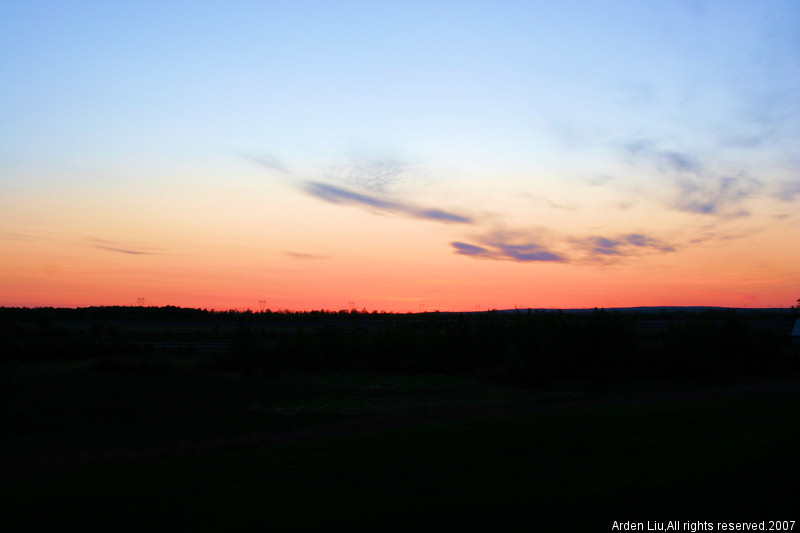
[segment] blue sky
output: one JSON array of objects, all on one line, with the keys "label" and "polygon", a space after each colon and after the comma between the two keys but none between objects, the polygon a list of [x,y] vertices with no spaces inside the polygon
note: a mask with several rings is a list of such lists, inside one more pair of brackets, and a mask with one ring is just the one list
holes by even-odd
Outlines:
[{"label": "blue sky", "polygon": [[[6,234],[53,237],[55,226],[64,225],[57,239],[85,243],[88,237],[119,244],[106,248],[158,247],[150,227],[137,233],[125,199],[136,198],[144,212],[173,207],[186,218],[215,203],[209,198],[225,198],[224,205],[244,205],[256,194],[297,205],[310,219],[326,216],[331,205],[344,218],[362,209],[380,222],[398,217],[445,224],[441,253],[461,259],[569,258],[569,248],[591,249],[590,242],[617,243],[595,257],[621,256],[625,249],[663,254],[768,231],[770,243],[797,238],[800,180],[800,4],[791,1],[427,2],[37,2],[5,1],[0,7],[0,180],[8,205],[27,205],[29,215],[8,212],[1,220]],[[336,256],[336,250],[321,250],[311,230],[298,238],[294,256]],[[67,214],[76,197],[84,200],[82,211],[108,223],[108,231],[86,229],[86,219]],[[224,206],[218,208],[216,238],[223,242],[238,231]],[[184,221],[161,220],[180,242]],[[787,262],[786,252],[770,251],[770,264]],[[265,235],[257,246],[277,250],[283,247]],[[469,233],[457,228],[463,221],[474,227]]]},{"label": "blue sky", "polygon": [[781,136],[773,150],[789,159],[797,133],[797,102],[799,10],[794,2],[568,2],[562,5],[533,2],[400,2],[228,2],[5,2],[2,33],[4,144],[7,156],[113,157],[147,153],[159,158],[194,157],[197,150],[245,152],[302,150],[323,156],[361,149],[409,153],[432,159],[500,166],[558,165],[574,151],[587,148],[613,160],[613,145],[645,138],[701,153],[752,149]]}]

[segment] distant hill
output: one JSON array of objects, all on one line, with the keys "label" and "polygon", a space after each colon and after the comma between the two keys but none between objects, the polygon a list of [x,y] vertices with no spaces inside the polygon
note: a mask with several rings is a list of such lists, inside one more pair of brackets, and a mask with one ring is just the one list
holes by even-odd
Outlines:
[{"label": "distant hill", "polygon": [[655,314],[664,313],[704,313],[710,311],[716,312],[732,310],[732,311],[746,313],[751,312],[756,313],[771,312],[791,314],[794,310],[791,308],[736,308],[712,306],[640,306],[638,307],[584,308],[570,309],[534,308],[521,308],[500,310],[496,312],[507,313],[514,313],[531,311],[540,312],[555,312],[578,313],[595,312],[593,311],[598,310],[627,313],[651,313]]}]

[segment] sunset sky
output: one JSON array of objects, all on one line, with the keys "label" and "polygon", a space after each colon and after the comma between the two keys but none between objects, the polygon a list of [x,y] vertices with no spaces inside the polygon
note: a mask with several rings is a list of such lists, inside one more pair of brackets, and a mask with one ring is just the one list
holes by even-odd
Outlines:
[{"label": "sunset sky", "polygon": [[789,307],[800,297],[800,1],[376,1],[263,2],[113,1],[0,1],[0,306],[75,306],[147,304],[224,309],[258,309],[261,299],[273,310],[359,309],[395,311],[691,305],[746,307]]}]

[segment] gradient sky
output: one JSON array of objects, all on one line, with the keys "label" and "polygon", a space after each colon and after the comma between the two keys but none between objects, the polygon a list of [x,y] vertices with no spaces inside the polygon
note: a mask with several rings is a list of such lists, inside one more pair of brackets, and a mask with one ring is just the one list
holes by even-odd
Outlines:
[{"label": "gradient sky", "polygon": [[275,309],[462,310],[523,307],[603,307],[653,305],[789,307],[800,295],[800,2],[754,1],[377,2],[21,1],[0,2],[0,306],[73,306],[145,304],[257,310],[261,299]]}]

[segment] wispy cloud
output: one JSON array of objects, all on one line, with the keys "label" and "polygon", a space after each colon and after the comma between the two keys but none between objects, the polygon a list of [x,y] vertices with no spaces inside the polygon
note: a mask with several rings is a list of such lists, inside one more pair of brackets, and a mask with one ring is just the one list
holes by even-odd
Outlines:
[{"label": "wispy cloud", "polygon": [[716,227],[711,226],[704,228],[699,228],[695,236],[688,242],[693,245],[704,243],[715,243],[718,245],[723,245],[729,242],[754,236],[762,230],[758,228],[727,230],[721,230]]},{"label": "wispy cloud", "polygon": [[680,210],[693,213],[714,215],[719,214],[735,217],[749,215],[747,211],[743,209],[730,210],[745,199],[751,196],[761,188],[762,184],[757,180],[744,176],[739,177],[720,177],[697,179],[677,179],[679,193],[674,206]]},{"label": "wispy cloud", "polygon": [[411,217],[449,223],[460,223],[469,224],[473,223],[472,217],[439,209],[423,207],[407,202],[386,199],[373,195],[361,193],[322,182],[309,181],[302,184],[302,189],[309,194],[332,203],[357,205],[369,207],[381,211],[399,213]]},{"label": "wispy cloud", "polygon": [[151,255],[151,252],[147,252],[136,250],[126,249],[109,246],[103,245],[93,245],[93,247],[104,250],[126,254],[133,255]]},{"label": "wispy cloud", "polygon": [[139,250],[125,247],[114,242],[95,238],[87,238],[89,246],[98,249],[119,253],[130,255],[154,255],[155,252]]},{"label": "wispy cloud", "polygon": [[333,167],[329,172],[334,179],[352,184],[364,192],[358,192],[352,188],[314,180],[300,180],[294,177],[278,159],[270,156],[246,156],[251,160],[269,169],[279,171],[287,176],[290,184],[310,195],[332,203],[354,205],[365,207],[378,211],[401,214],[409,217],[447,223],[473,224],[473,220],[471,216],[434,207],[426,207],[398,198],[393,198],[387,191],[389,185],[396,182],[407,166],[404,162],[394,159],[353,159],[347,163]]},{"label": "wispy cloud", "polygon": [[374,192],[383,193],[391,189],[395,184],[404,179],[408,179],[409,164],[401,159],[384,157],[351,156],[346,162],[331,167],[328,172],[329,176],[341,182],[363,189]]},{"label": "wispy cloud", "polygon": [[675,247],[660,240],[640,233],[630,233],[616,236],[612,238],[597,236],[582,238],[572,238],[571,242],[577,252],[583,255],[593,262],[608,262],[623,257],[640,254],[647,251],[664,253],[675,252]]},{"label": "wispy cloud", "polygon": [[450,242],[457,254],[473,257],[500,260],[508,260],[520,262],[541,262],[564,261],[564,258],[534,243],[522,244],[509,244],[493,246],[491,248],[483,247],[458,241]]},{"label": "wispy cloud", "polygon": [[641,83],[629,82],[619,84],[614,90],[614,95],[618,104],[624,106],[647,105],[653,104],[656,100],[656,91],[652,83]]},{"label": "wispy cloud", "polygon": [[668,204],[676,210],[703,215],[717,215],[731,218],[749,215],[748,211],[738,206],[761,189],[762,183],[741,171],[733,175],[722,175],[707,168],[694,155],[678,151],[661,149],[654,141],[647,139],[639,139],[623,145],[623,152],[632,163],[649,165],[672,180],[676,190],[676,195]]},{"label": "wispy cloud", "polygon": [[527,243],[523,244],[498,244],[497,247],[502,251],[504,256],[516,261],[526,262],[531,261],[564,261],[564,258],[550,251],[535,243]]},{"label": "wispy cloud", "polygon": [[632,233],[619,235],[612,237],[594,236],[578,238],[558,236],[544,228],[529,232],[497,231],[476,238],[478,244],[456,241],[450,243],[457,254],[477,258],[523,262],[544,262],[609,263],[618,261],[623,258],[648,253],[668,253],[676,251],[676,247],[661,240],[641,233]]},{"label": "wispy cloud", "polygon": [[594,173],[578,178],[582,182],[590,186],[595,187],[603,185],[613,180],[613,176],[606,174],[602,174]]},{"label": "wispy cloud", "polygon": [[553,252],[535,240],[537,235],[529,235],[500,231],[496,231],[478,238],[481,245],[477,245],[458,241],[450,242],[451,246],[455,249],[455,253],[472,257],[499,260],[507,260],[519,262],[561,262],[567,260],[559,254]]},{"label": "wispy cloud", "polygon": [[285,255],[292,258],[302,260],[314,260],[327,259],[329,256],[297,252],[293,251],[288,251],[284,251]]},{"label": "wispy cloud", "polygon": [[19,233],[10,232],[4,231],[0,231],[0,239],[16,241],[21,241],[34,240],[34,237],[30,235]]},{"label": "wispy cloud", "polygon": [[671,172],[700,174],[702,171],[702,167],[697,159],[690,154],[669,150],[660,149],[655,142],[649,139],[638,139],[628,143],[623,146],[623,151],[634,161],[639,161],[644,160],[652,164],[662,173]]},{"label": "wispy cloud", "polygon": [[497,254],[483,247],[457,241],[449,243],[456,249],[457,254],[475,257],[493,258],[497,258]]},{"label": "wispy cloud", "polygon": [[546,197],[519,192],[516,196],[522,196],[526,197],[531,200],[536,206],[543,205],[550,208],[560,210],[573,211],[577,209],[576,205],[572,205],[555,202]]},{"label": "wispy cloud", "polygon": [[669,245],[658,239],[641,234],[629,234],[623,237],[623,240],[634,246],[642,248],[650,248],[665,252],[674,252],[675,250],[674,246]]},{"label": "wispy cloud", "polygon": [[778,190],[774,196],[779,199],[785,202],[794,202],[800,194],[800,179],[792,181],[785,181],[779,184]]},{"label": "wispy cloud", "polygon": [[249,155],[245,156],[247,158],[270,170],[276,171],[283,174],[290,174],[290,172],[280,159],[268,154],[263,154],[258,156]]},{"label": "wispy cloud", "polygon": [[794,71],[798,51],[795,39],[793,53],[785,54],[764,54],[752,65],[758,72],[759,83],[741,83],[734,85],[741,103],[736,110],[736,122],[719,132],[720,142],[725,146],[742,149],[774,148],[787,142],[797,144],[797,130],[798,102],[800,102],[800,92],[796,80],[796,75],[787,75],[788,70],[779,64],[784,61],[789,61],[793,67],[789,70]]},{"label": "wispy cloud", "polygon": [[758,148],[773,142],[778,135],[778,129],[775,127],[769,127],[761,131],[749,134],[723,134],[721,140],[722,145],[734,148],[745,149],[753,149]]},{"label": "wispy cloud", "polygon": [[[574,237],[559,235],[545,228],[514,230],[500,228],[464,239],[450,241],[451,250],[456,254],[473,258],[531,263],[543,262],[558,263],[607,263],[621,260],[626,257],[648,253],[667,253],[676,251],[675,246],[640,232],[604,236]],[[461,212],[424,206],[387,191],[403,171],[403,164],[395,160],[369,160],[363,164],[346,164],[338,174],[339,181],[346,181],[353,186],[337,184],[321,180],[301,180],[291,177],[290,183],[308,195],[335,204],[357,206],[381,213],[395,214],[418,219],[464,225],[476,225],[493,219],[485,216],[478,220]],[[684,177],[691,175],[701,179],[702,167],[696,160],[684,153],[661,151],[657,156],[661,168]],[[684,181],[684,202],[693,196],[707,203],[730,201],[745,193],[735,187],[736,183],[725,182],[715,194],[689,181]],[[554,202],[543,196],[519,193],[537,204],[560,210],[575,210],[575,206]],[[650,141],[629,144],[627,150],[632,154],[651,154],[656,150]],[[284,251],[286,256],[301,260],[320,259],[324,257],[292,251]],[[685,205],[684,210],[707,210],[715,207]],[[611,180],[606,176],[602,176],[599,183]]]}]

